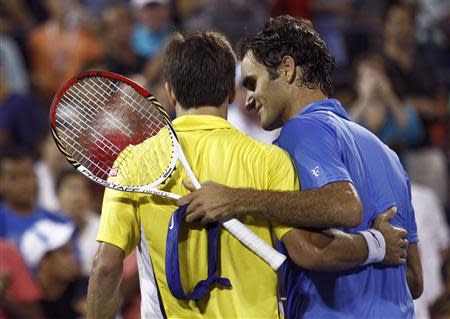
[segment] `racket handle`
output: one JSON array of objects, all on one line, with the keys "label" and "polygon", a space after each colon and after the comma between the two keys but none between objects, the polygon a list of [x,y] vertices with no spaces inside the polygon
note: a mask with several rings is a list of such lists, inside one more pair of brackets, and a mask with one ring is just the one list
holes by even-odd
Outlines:
[{"label": "racket handle", "polygon": [[238,220],[236,219],[231,219],[222,223],[223,227],[228,231],[248,248],[251,250],[267,263],[276,271],[282,264],[286,260],[286,256],[282,254],[276,250],[263,240],[247,227]]}]

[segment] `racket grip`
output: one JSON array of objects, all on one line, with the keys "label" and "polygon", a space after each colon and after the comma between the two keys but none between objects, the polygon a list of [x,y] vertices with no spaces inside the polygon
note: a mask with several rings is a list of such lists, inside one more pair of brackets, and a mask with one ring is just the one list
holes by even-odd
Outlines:
[{"label": "racket grip", "polygon": [[228,231],[242,243],[256,254],[267,263],[276,271],[282,264],[286,260],[286,256],[282,254],[276,250],[263,240],[237,219],[231,219],[222,223],[223,227]]}]

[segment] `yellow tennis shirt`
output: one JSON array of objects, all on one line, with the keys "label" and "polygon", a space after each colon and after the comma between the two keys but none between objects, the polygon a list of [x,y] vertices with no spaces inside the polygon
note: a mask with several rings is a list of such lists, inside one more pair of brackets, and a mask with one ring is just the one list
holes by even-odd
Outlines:
[{"label": "yellow tennis shirt", "polygon": [[[275,272],[263,261],[225,230],[221,232],[217,275],[231,279],[232,288],[215,287],[206,297],[196,301],[181,301],[172,296],[167,285],[165,274],[166,235],[172,212],[177,208],[172,200],[162,197],[116,191],[107,189],[104,196],[100,227],[97,240],[115,245],[129,254],[135,247],[139,247],[138,260],[142,299],[141,312],[143,318],[279,318],[277,295],[277,277]],[[290,190],[299,189],[295,170],[287,153],[275,146],[257,142],[239,131],[223,118],[206,115],[190,115],[177,118],[173,123],[186,157],[196,175],[200,181],[210,180],[234,187],[248,187],[263,190]],[[207,232],[197,225],[183,224],[179,242],[181,279],[185,292],[191,291],[197,282],[207,277]],[[268,243],[270,243],[272,230],[279,239],[292,228],[271,223],[263,219],[246,216],[238,218]],[[171,179],[160,189],[181,195],[188,194],[181,181],[187,176],[180,162]]]}]

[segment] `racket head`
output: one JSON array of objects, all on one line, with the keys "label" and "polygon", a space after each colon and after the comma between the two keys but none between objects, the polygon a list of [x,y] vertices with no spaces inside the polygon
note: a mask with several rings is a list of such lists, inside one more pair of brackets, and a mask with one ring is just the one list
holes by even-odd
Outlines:
[{"label": "racket head", "polygon": [[99,71],[92,71],[78,75],[67,82],[54,97],[50,111],[51,131],[56,144],[69,163],[93,181],[110,188],[121,190],[138,191],[142,188],[153,188],[167,180],[175,168],[178,157],[176,133],[172,126],[169,116],[155,97],[143,87],[131,80],[115,73]]}]

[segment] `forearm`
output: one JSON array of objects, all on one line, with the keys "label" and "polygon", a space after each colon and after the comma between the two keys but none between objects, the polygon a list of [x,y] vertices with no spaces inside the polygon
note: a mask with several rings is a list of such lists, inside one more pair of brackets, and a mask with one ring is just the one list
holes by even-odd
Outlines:
[{"label": "forearm", "polygon": [[234,204],[237,215],[246,214],[260,217],[298,227],[317,228],[327,228],[343,226],[346,227],[354,227],[360,223],[361,208],[358,195],[349,188],[344,190],[331,184],[322,188],[308,191],[279,192],[269,191],[259,191],[247,189],[238,189],[236,195],[236,201]]},{"label": "forearm", "polygon": [[423,278],[421,262],[417,244],[410,244],[408,248],[407,267],[407,283],[413,299],[417,299],[422,295],[423,291]]},{"label": "forearm", "polygon": [[282,240],[286,248],[291,259],[300,267],[311,270],[325,272],[332,272],[350,269],[358,266],[362,264],[367,260],[368,252],[368,248],[362,235],[350,235],[337,230],[333,230],[333,235],[325,235],[324,233],[302,229],[295,229],[283,236]]},{"label": "forearm", "polygon": [[116,315],[119,302],[120,292],[120,285],[122,273],[122,267],[117,267],[113,270],[109,270],[105,271],[101,265],[95,265],[91,273],[89,283],[87,305],[87,319],[114,319]]},{"label": "forearm", "polygon": [[367,260],[368,254],[368,248],[365,240],[361,235],[347,234],[339,231],[339,234],[334,237],[330,244],[321,250],[322,262],[313,270],[322,271],[331,271],[329,272],[346,270],[360,266]]}]

